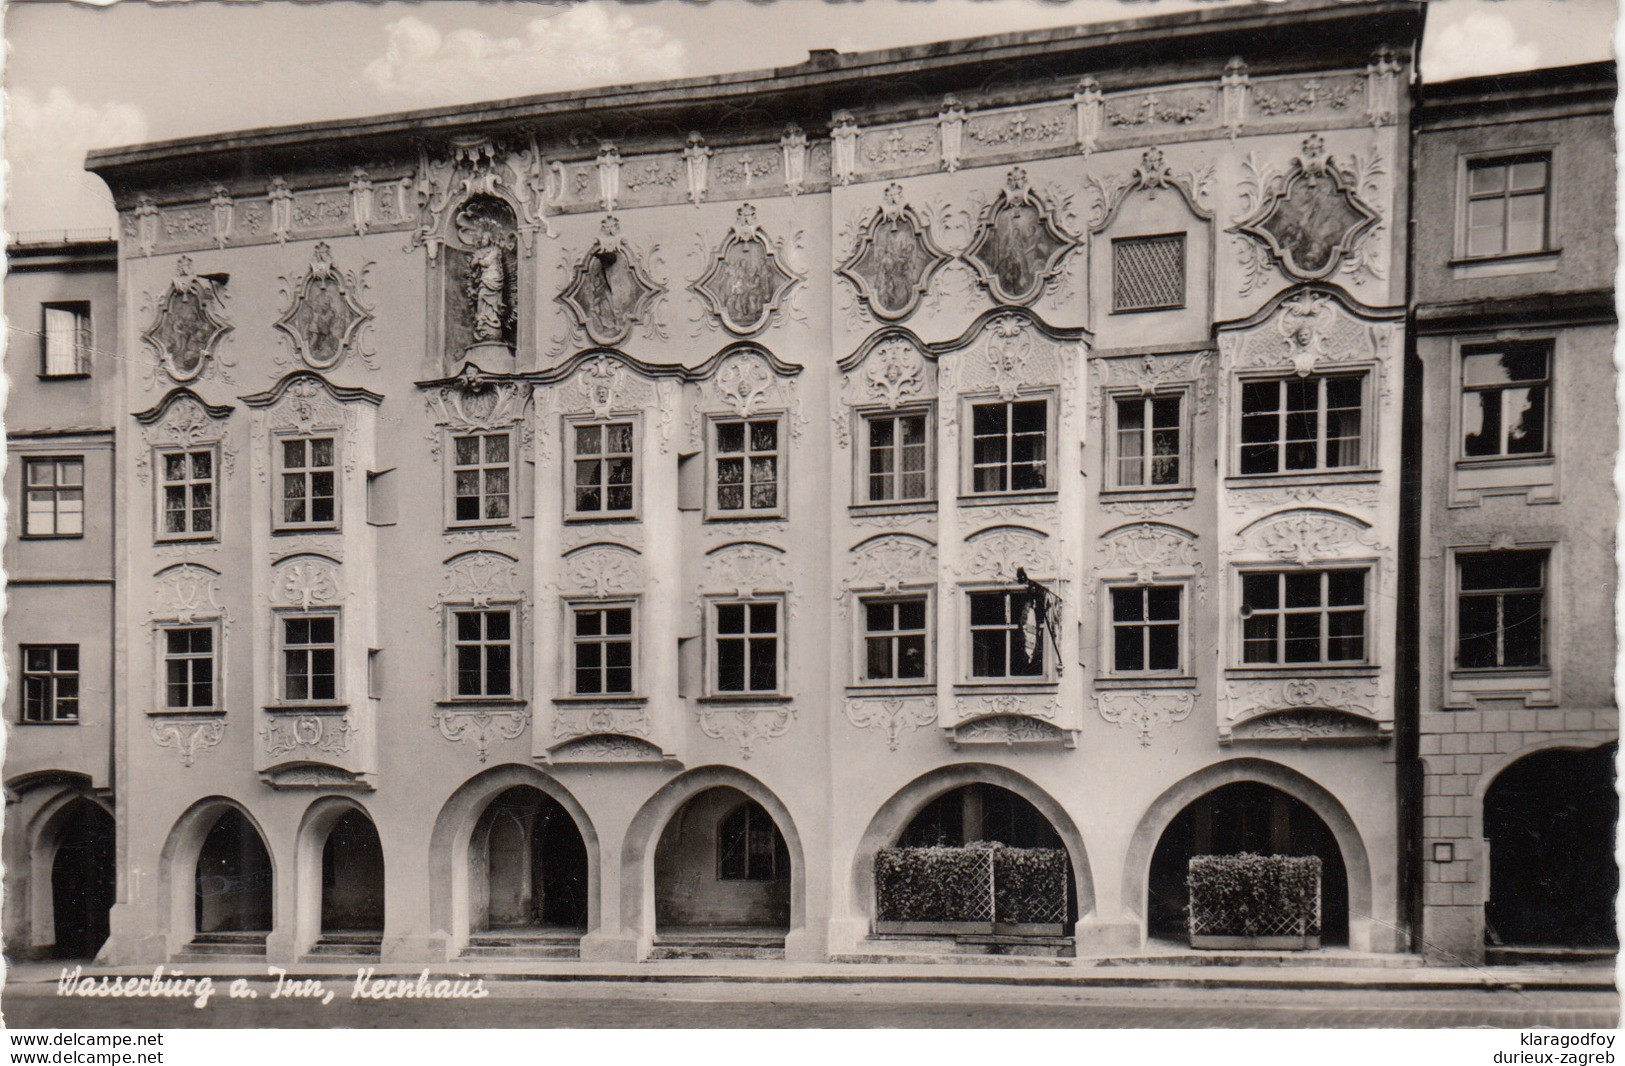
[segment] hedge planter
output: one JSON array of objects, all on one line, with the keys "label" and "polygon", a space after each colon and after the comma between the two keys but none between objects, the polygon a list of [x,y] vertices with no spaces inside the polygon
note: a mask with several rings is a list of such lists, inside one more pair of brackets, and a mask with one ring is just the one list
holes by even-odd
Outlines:
[{"label": "hedge planter", "polygon": [[979,842],[961,847],[887,848],[878,853],[875,860],[876,910],[875,933],[885,935],[962,935],[1061,936],[1068,913],[1067,855],[1062,849],[1017,849],[996,843]]},{"label": "hedge planter", "polygon": [[1321,860],[1315,857],[1264,856],[1245,853],[1227,856],[1197,856],[1190,859],[1188,870],[1190,944],[1195,949],[1306,950],[1320,947]]}]

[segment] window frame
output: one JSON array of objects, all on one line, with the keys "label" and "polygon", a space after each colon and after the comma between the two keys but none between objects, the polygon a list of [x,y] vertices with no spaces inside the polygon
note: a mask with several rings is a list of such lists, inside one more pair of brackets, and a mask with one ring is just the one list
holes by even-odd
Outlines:
[{"label": "window frame", "polygon": [[[762,519],[782,519],[788,517],[789,467],[789,450],[786,440],[789,419],[783,410],[771,410],[740,416],[727,412],[707,414],[705,421],[705,496],[703,513],[706,521],[748,521]],[[720,457],[717,440],[718,428],[725,424],[747,424],[772,420],[776,426],[776,505],[772,509],[747,507],[736,510],[724,510],[718,506],[719,480],[717,466]],[[749,503],[748,480],[745,484],[745,502]],[[747,451],[739,454],[749,457],[747,429]]]},{"label": "window frame", "polygon": [[[1262,563],[1235,567],[1235,609],[1230,613],[1235,635],[1233,670],[1272,673],[1297,673],[1350,670],[1366,671],[1377,667],[1380,630],[1376,620],[1375,579],[1378,575],[1377,562],[1368,560],[1329,560],[1309,566],[1285,566]],[[1322,658],[1314,661],[1286,661],[1285,656],[1285,626],[1278,627],[1275,643],[1278,659],[1266,662],[1246,661],[1246,622],[1252,615],[1245,615],[1245,577],[1271,575],[1277,578],[1278,605],[1273,612],[1279,617],[1286,617],[1282,579],[1287,575],[1311,573],[1322,575],[1322,590],[1326,589],[1324,575],[1334,571],[1362,573],[1362,596],[1360,609],[1362,616],[1361,642],[1362,656],[1359,660],[1328,660],[1324,658],[1326,642],[1331,639],[1329,625],[1324,621],[1332,610],[1324,593],[1316,611],[1323,620],[1321,630]],[[1293,613],[1307,613],[1307,609],[1299,609]]]},{"label": "window frame", "polygon": [[[272,531],[301,533],[312,532],[337,532],[342,530],[343,517],[344,473],[344,456],[342,450],[342,432],[335,430],[316,430],[309,433],[294,432],[276,433],[272,435]],[[333,517],[331,521],[292,522],[285,520],[283,478],[286,474],[284,444],[296,440],[307,442],[325,440],[331,442],[333,461],[331,467],[305,467],[297,471],[305,476],[307,491],[304,497],[307,504],[315,497],[308,492],[310,472],[331,469],[333,476],[334,493]]]},{"label": "window frame", "polygon": [[[445,703],[505,704],[520,701],[522,634],[521,624],[523,613],[518,604],[498,601],[482,605],[471,603],[444,604],[446,670]],[[464,694],[459,691],[460,671],[458,664],[458,649],[465,643],[458,638],[457,615],[468,613],[482,614],[506,613],[509,620],[509,693],[505,695],[484,693]],[[494,642],[484,640],[484,622],[479,647],[492,647]],[[484,660],[482,655],[482,688],[486,687]]]},{"label": "window frame", "polygon": [[[566,416],[563,421],[563,515],[567,522],[602,522],[635,521],[641,518],[644,493],[641,484],[644,463],[642,451],[644,443],[642,417],[634,413],[600,418],[592,415]],[[596,511],[577,509],[575,495],[575,464],[578,460],[576,434],[577,429],[593,426],[605,427],[629,423],[633,434],[630,453],[613,453],[616,457],[625,454],[632,464],[631,482],[632,506],[626,509],[610,510],[604,507]],[[597,460],[602,472],[608,453],[600,453]],[[605,491],[607,504],[607,482],[600,482]]]},{"label": "window frame", "polygon": [[[70,380],[88,378],[92,372],[95,345],[91,300],[86,300],[45,301],[41,305],[40,358],[37,377],[42,380]],[[74,370],[56,373],[50,370],[51,331],[49,326],[50,314],[52,310],[68,311],[76,316],[76,332],[83,338],[74,340]]]},{"label": "window frame", "polygon": [[[1057,496],[1061,479],[1058,443],[1058,390],[1054,388],[1020,389],[1008,400],[993,392],[960,395],[960,500],[999,500],[1048,499]],[[975,487],[975,440],[974,423],[975,409],[984,406],[1002,405],[1007,408],[1014,404],[1041,400],[1045,405],[1045,485],[1041,488],[978,491]],[[1011,457],[1007,454],[1005,462],[1006,472],[1012,467]]]},{"label": "window frame", "polygon": [[[87,494],[86,474],[88,465],[82,454],[25,454],[21,456],[20,516],[23,538],[34,540],[67,539],[82,539],[86,536]],[[52,498],[52,530],[48,532],[34,531],[30,522],[29,496],[35,490],[49,492]],[[78,491],[80,507],[79,513],[80,529],[76,532],[57,532],[61,522],[60,500],[64,493]],[[58,480],[57,465],[63,463],[77,463],[79,467],[79,481],[77,485],[63,485]],[[36,487],[31,484],[30,472],[34,467],[48,465],[52,467],[51,484]]]},{"label": "window frame", "polygon": [[[76,643],[18,643],[18,725],[78,725],[83,719],[83,663],[81,645]],[[29,718],[29,683],[33,680],[43,680],[48,683],[50,691],[47,701],[48,717]],[[71,677],[74,681],[73,710],[72,716],[61,715],[59,706],[63,699],[57,692],[57,681]],[[30,670],[28,664],[29,651],[49,651],[51,660],[50,669],[43,671]],[[60,669],[57,662],[58,652],[70,648],[74,650],[75,668],[71,671]]]},{"label": "window frame", "polygon": [[[601,598],[573,597],[563,600],[563,628],[560,641],[562,700],[575,703],[593,703],[616,704],[642,701],[646,698],[643,691],[644,684],[641,603],[638,597],[621,596]],[[577,690],[577,649],[582,642],[574,630],[579,612],[612,610],[623,609],[630,611],[630,632],[627,641],[630,645],[631,690],[623,693],[582,693]],[[599,634],[595,641],[602,645],[607,634]]]},{"label": "window frame", "polygon": [[[788,865],[782,870],[778,867],[780,847],[784,848],[788,862],[787,842],[772,816],[761,804],[752,798],[747,797],[724,812],[715,822],[715,865],[717,880],[721,882],[757,884],[769,884],[790,880],[792,870]],[[772,874],[769,878],[756,878],[749,876],[750,864],[749,840],[753,827],[754,816],[757,811],[767,818],[775,846],[770,851]],[[746,816],[744,864],[746,875],[742,877],[728,876],[724,861],[724,825],[742,813]]]},{"label": "window frame", "polygon": [[[513,426],[497,429],[462,429],[450,428],[446,429],[444,453],[446,458],[443,503],[446,529],[497,528],[512,528],[516,526],[519,509],[519,471],[517,450],[518,438]],[[504,518],[483,518],[485,493],[483,476],[479,496],[481,516],[473,519],[458,519],[456,510],[458,497],[456,479],[459,470],[476,469],[482,471],[505,468],[508,473],[508,516]],[[456,442],[459,437],[472,437],[480,439],[481,461],[473,466],[460,466],[457,461]],[[504,435],[508,440],[508,458],[505,464],[484,462],[484,439]]]},{"label": "window frame", "polygon": [[[1450,672],[1455,676],[1482,677],[1550,674],[1554,660],[1553,645],[1555,636],[1553,623],[1554,553],[1550,545],[1520,545],[1508,549],[1488,546],[1455,548],[1450,551],[1449,571],[1452,608],[1448,612],[1449,649],[1447,656]],[[1510,554],[1540,557],[1541,583],[1540,588],[1540,661],[1530,664],[1501,664],[1490,666],[1463,666],[1461,660],[1462,640],[1460,613],[1463,600],[1468,596],[1501,596],[1516,590],[1510,588],[1469,593],[1463,588],[1462,565],[1463,558],[1506,556]],[[1504,626],[1497,626],[1497,643],[1501,643]]]},{"label": "window frame", "polygon": [[[962,662],[960,683],[965,686],[984,687],[992,686],[1011,687],[1054,686],[1058,680],[1055,648],[1047,637],[1039,642],[1044,664],[1040,674],[1015,674],[1009,672],[1010,637],[1006,635],[1006,673],[1002,675],[979,675],[975,673],[975,627],[973,621],[972,597],[1000,592],[1007,597],[1007,615],[1009,595],[1029,592],[1028,586],[1002,582],[961,587],[963,614],[961,629]],[[1001,627],[1007,634],[1016,631],[1018,625],[1007,622]]]},{"label": "window frame", "polygon": [[[787,679],[788,669],[788,616],[786,596],[782,593],[768,593],[749,596],[717,595],[705,598],[705,627],[702,665],[705,673],[704,691],[706,699],[718,701],[755,701],[788,699]],[[771,603],[775,610],[775,687],[771,689],[755,689],[725,690],[720,687],[720,656],[717,642],[723,637],[719,631],[718,610],[722,606],[741,605],[746,607]],[[748,630],[743,636],[746,641],[746,682],[749,678],[749,634]]]},{"label": "window frame", "polygon": [[[1454,347],[1454,406],[1452,413],[1455,443],[1455,460],[1459,465],[1476,467],[1530,463],[1548,463],[1556,457],[1557,450],[1555,444],[1557,390],[1556,386],[1557,338],[1550,335],[1524,337],[1508,337],[1478,340],[1462,339]],[[1469,392],[1502,391],[1519,386],[1510,382],[1500,386],[1469,389],[1466,382],[1467,358],[1472,355],[1491,354],[1514,348],[1543,348],[1546,364],[1542,383],[1545,390],[1544,448],[1539,452],[1517,453],[1504,452],[1492,455],[1470,456],[1466,454],[1466,437],[1465,402]]]},{"label": "window frame", "polygon": [[[1096,675],[1103,679],[1166,680],[1192,678],[1192,660],[1190,652],[1190,637],[1194,621],[1190,613],[1189,582],[1181,580],[1158,580],[1142,583],[1130,578],[1103,581],[1101,586],[1103,593],[1099,625],[1101,636],[1099,655],[1100,667]],[[1145,591],[1154,588],[1172,588],[1178,592],[1178,617],[1175,623],[1176,633],[1177,662],[1174,668],[1130,670],[1121,670],[1116,667],[1117,634],[1119,627],[1115,617],[1115,597],[1118,592],[1140,592],[1143,600]],[[1142,621],[1138,626],[1143,629],[1148,628],[1149,623]]]},{"label": "window frame", "polygon": [[[853,468],[853,506],[867,511],[888,512],[935,508],[938,500],[938,438],[934,404],[912,404],[894,408],[874,407],[854,408],[853,415],[855,422]],[[925,491],[923,496],[904,499],[873,499],[870,490],[870,460],[872,424],[877,419],[900,419],[921,416],[925,424]]]},{"label": "window frame", "polygon": [[[1375,365],[1360,363],[1319,368],[1306,374],[1286,373],[1248,373],[1237,375],[1235,385],[1234,443],[1231,452],[1234,465],[1232,476],[1247,479],[1276,478],[1321,479],[1373,472],[1377,452],[1375,436],[1379,412],[1374,403],[1374,376],[1381,371]],[[1284,427],[1286,413],[1285,400],[1277,410],[1277,435],[1273,441],[1278,467],[1272,471],[1252,472],[1244,470],[1244,450],[1248,445],[1244,438],[1246,385],[1271,383],[1276,385],[1278,398],[1285,383],[1312,378],[1321,384],[1317,389],[1317,436],[1315,440],[1318,462],[1313,468],[1284,468],[1284,450],[1287,444]],[[1327,442],[1325,381],[1334,378],[1358,378],[1360,387],[1360,430],[1357,461],[1351,465],[1325,466],[1324,461]]]},{"label": "window frame", "polygon": [[[1168,232],[1115,237],[1111,239],[1111,314],[1130,314],[1184,310],[1189,306],[1190,299],[1189,284],[1190,276],[1188,231],[1172,231]],[[1139,242],[1166,241],[1172,239],[1178,239],[1181,274],[1179,302],[1130,306],[1121,306],[1118,299],[1119,287],[1119,246]]]},{"label": "window frame", "polygon": [[[1557,255],[1560,249],[1556,242],[1557,220],[1556,176],[1559,147],[1556,143],[1543,143],[1514,147],[1499,147],[1461,153],[1458,157],[1458,167],[1455,206],[1455,261],[1467,263]],[[1516,252],[1471,253],[1469,249],[1470,232],[1469,224],[1472,170],[1497,162],[1503,165],[1544,157],[1547,166],[1542,245],[1538,249]],[[1504,223],[1501,244],[1506,244]]]},{"label": "window frame", "polygon": [[[1134,389],[1109,390],[1104,397],[1107,408],[1103,419],[1105,438],[1103,450],[1103,491],[1113,493],[1147,493],[1176,492],[1192,489],[1192,456],[1190,386],[1186,385],[1162,386],[1149,391]],[[1178,455],[1178,476],[1174,482],[1166,484],[1124,484],[1120,477],[1119,404],[1136,400],[1148,407],[1153,401],[1173,398],[1179,405],[1178,430],[1181,445]],[[1148,473],[1150,456],[1141,454],[1142,471]],[[1141,431],[1149,434],[1151,429]]]},{"label": "window frame", "polygon": [[[172,620],[155,624],[157,663],[156,684],[161,694],[156,704],[162,714],[178,714],[220,712],[224,710],[224,679],[223,628],[218,619],[204,619],[184,623]],[[170,632],[204,630],[211,632],[211,650],[208,656],[211,663],[213,702],[206,706],[174,706],[169,701],[168,666],[173,657],[169,650],[168,643]],[[180,658],[186,661],[196,661],[201,657],[194,654],[183,654]],[[188,685],[196,684],[189,678]]]},{"label": "window frame", "polygon": [[[164,543],[185,541],[208,542],[221,540],[221,519],[226,512],[219,501],[222,488],[220,442],[207,442],[196,445],[157,446],[152,449],[152,468],[154,472],[155,498],[155,541]],[[192,486],[201,483],[189,478],[182,482],[170,482],[165,475],[165,457],[176,455],[188,456],[188,474],[191,468],[190,455],[207,452],[210,456],[211,514],[212,530],[205,532],[192,531],[171,532],[166,529],[167,503],[167,490],[174,485]],[[188,507],[186,512],[189,524],[194,507]]]},{"label": "window frame", "polygon": [[[867,690],[934,688],[937,674],[935,592],[930,586],[902,586],[898,591],[868,590],[855,593],[852,600],[855,607],[852,640],[851,686]],[[920,632],[924,639],[924,676],[920,678],[868,678],[867,649],[872,632],[890,633],[894,640],[897,635]],[[924,625],[922,630],[871,631],[868,627],[867,609],[870,604],[893,604],[901,602],[921,602],[924,609]]]},{"label": "window frame", "polygon": [[[281,609],[273,611],[275,622],[273,627],[274,681],[277,706],[287,708],[312,707],[341,707],[346,705],[344,679],[343,629],[340,609]],[[288,696],[288,674],[285,653],[288,649],[286,639],[286,623],[293,620],[327,618],[333,619],[334,637],[332,644],[334,689],[331,699],[293,699]],[[303,648],[320,648],[328,645],[299,645]]]}]

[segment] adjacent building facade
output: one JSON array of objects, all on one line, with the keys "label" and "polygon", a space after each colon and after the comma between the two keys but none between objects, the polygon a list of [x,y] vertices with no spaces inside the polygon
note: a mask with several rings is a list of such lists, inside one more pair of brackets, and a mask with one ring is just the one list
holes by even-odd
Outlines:
[{"label": "adjacent building facade", "polygon": [[[90,161],[120,203],[116,469],[109,491],[119,521],[115,762],[120,861],[106,960],[355,954],[416,963],[499,953],[629,959],[726,950],[821,960],[919,948],[880,936],[875,855],[892,844],[992,841],[1064,849],[1071,869],[1039,947],[1111,953],[1182,935],[1187,858],[1251,849],[1322,857],[1324,939],[1363,951],[1410,951],[1407,706],[1407,370],[1442,339],[1411,340],[1412,63],[1422,16],[1411,4],[1380,2],[1209,12],[853,56],[819,53],[797,68],[97,152]],[[1604,717],[1613,701],[1603,669],[1563,688]]]}]

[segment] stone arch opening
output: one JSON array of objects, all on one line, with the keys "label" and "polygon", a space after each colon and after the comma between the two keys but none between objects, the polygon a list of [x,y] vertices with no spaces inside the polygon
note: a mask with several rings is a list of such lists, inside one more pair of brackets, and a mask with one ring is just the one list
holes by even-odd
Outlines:
[{"label": "stone arch opening", "polygon": [[263,944],[273,925],[274,874],[269,851],[255,826],[234,806],[221,811],[204,837],[195,863],[193,914],[194,944]]},{"label": "stone arch opening", "polygon": [[1614,858],[1614,841],[1619,809],[1614,770],[1617,744],[1584,751],[1557,749],[1536,752],[1516,760],[1498,774],[1484,794],[1483,827],[1487,848],[1489,893],[1485,908],[1486,946],[1594,948],[1618,947],[1614,901],[1619,888],[1619,871]]},{"label": "stone arch opening", "polygon": [[587,846],[572,817],[558,801],[531,785],[514,785],[491,800],[475,824],[469,848],[470,928],[482,932],[552,931],[579,934],[587,930],[590,880]]},{"label": "stone arch opening", "polygon": [[[197,935],[197,881],[201,856],[207,838],[227,811],[235,812],[253,831],[262,843],[268,841],[263,827],[246,808],[233,799],[216,795],[199,800],[182,813],[171,830],[161,854],[158,894],[160,927],[157,931],[164,935],[168,952],[177,952],[187,947]],[[275,856],[268,881],[273,898],[276,885]],[[221,945],[212,949],[214,953],[232,953],[231,949]],[[257,953],[251,943],[247,953]]]},{"label": "stone arch opening", "polygon": [[761,804],[736,788],[722,785],[701,791],[684,802],[666,823],[654,851],[656,935],[683,935],[705,933],[787,933],[791,922],[791,863],[788,845],[775,820]]},{"label": "stone arch opening", "polygon": [[351,809],[338,817],[326,834],[322,849],[320,929],[323,941],[339,941],[354,937],[357,942],[381,940],[385,919],[385,869],[382,845],[373,822],[362,810]]},{"label": "stone arch opening", "polygon": [[48,824],[39,845],[50,850],[50,871],[52,955],[58,958],[93,958],[109,935],[109,914],[116,895],[115,820],[100,804],[80,797],[66,804]]},{"label": "stone arch opening", "polygon": [[1340,847],[1330,828],[1309,805],[1273,786],[1255,781],[1239,781],[1217,787],[1186,805],[1163,830],[1151,858],[1146,900],[1147,935],[1157,940],[1186,941],[1189,894],[1185,879],[1190,858],[1200,855],[1231,855],[1246,852],[1265,855],[1314,856],[1321,858],[1321,943],[1346,945],[1349,941],[1349,877]]}]

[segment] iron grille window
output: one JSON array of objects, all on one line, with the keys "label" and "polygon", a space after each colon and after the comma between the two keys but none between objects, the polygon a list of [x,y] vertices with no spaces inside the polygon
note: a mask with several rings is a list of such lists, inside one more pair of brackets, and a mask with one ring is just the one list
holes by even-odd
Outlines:
[{"label": "iron grille window", "polygon": [[715,604],[716,692],[724,693],[778,692],[779,685],[779,603],[758,601]]},{"label": "iron grille window", "polygon": [[216,707],[215,636],[212,626],[197,627],[178,627],[164,630],[165,705],[167,709],[195,709]]},{"label": "iron grille window", "polygon": [[213,450],[205,449],[193,451],[167,452],[160,454],[163,502],[163,534],[167,537],[213,534],[215,527],[215,476]]},{"label": "iron grille window", "polygon": [[1459,577],[1457,667],[1464,669],[1484,669],[1541,666],[1544,660],[1544,625],[1545,583],[1548,553],[1544,551],[1500,551],[1457,555]]},{"label": "iron grille window", "polygon": [[513,693],[513,649],[512,612],[508,610],[453,611],[454,631],[453,649],[456,669],[456,696],[461,697],[511,697]]},{"label": "iron grille window", "polygon": [[1323,664],[1365,661],[1365,596],[1366,572],[1363,568],[1254,573],[1242,575],[1243,660],[1248,664]]},{"label": "iron grille window", "polygon": [[1026,632],[1023,625],[1023,610],[1030,593],[1024,588],[987,592],[970,593],[969,597],[972,662],[971,676],[978,678],[1042,677],[1045,673],[1043,634],[1034,636]]},{"label": "iron grille window", "polygon": [[1111,589],[1113,648],[1113,667],[1116,672],[1177,671],[1180,665],[1181,590],[1179,586],[1145,586],[1130,588]]},{"label": "iron grille window", "polygon": [[43,307],[43,354],[41,375],[47,377],[88,375],[91,368],[91,335],[90,304],[83,302],[58,304],[48,304]]},{"label": "iron grille window", "polygon": [[633,652],[633,612],[629,606],[614,607],[578,607],[574,609],[574,634],[575,694],[585,696],[630,694],[634,691]]},{"label": "iron grille window", "polygon": [[747,801],[724,816],[718,824],[717,841],[717,867],[720,880],[747,881],[775,881],[787,878],[791,874],[787,846],[770,815],[756,801]]},{"label": "iron grille window", "polygon": [[634,508],[634,427],[631,421],[574,426],[573,438],[575,454],[574,467],[573,510],[578,513],[631,512]]},{"label": "iron grille window", "polygon": [[928,421],[925,413],[871,415],[866,417],[868,468],[865,482],[868,502],[876,503],[926,500],[930,498],[930,466]]},{"label": "iron grille window", "polygon": [[865,658],[864,679],[871,681],[893,681],[924,680],[927,676],[927,600],[923,597],[864,601],[865,630],[864,634]]},{"label": "iron grille window", "polygon": [[978,404],[972,407],[972,486],[975,493],[1043,490],[1047,485],[1047,447],[1048,407],[1046,399]]},{"label": "iron grille window", "polygon": [[1462,360],[1462,429],[1463,455],[1468,458],[1494,458],[1545,454],[1548,447],[1548,396],[1550,380],[1550,344],[1538,343],[1464,350]]},{"label": "iron grille window", "polygon": [[1542,251],[1548,247],[1550,156],[1544,152],[1517,156],[1471,161],[1467,169],[1466,252],[1467,256],[1488,256]]},{"label": "iron grille window", "polygon": [[281,441],[281,525],[285,527],[310,527],[335,525],[337,516],[336,475],[336,448],[334,439],[329,437],[285,439]]},{"label": "iron grille window", "polygon": [[779,425],[777,418],[715,422],[715,506],[718,511],[744,513],[776,513],[780,505]]},{"label": "iron grille window", "polygon": [[453,437],[453,493],[454,521],[458,523],[505,521],[511,517],[511,441],[508,432],[459,436]]},{"label": "iron grille window", "polygon": [[330,615],[286,617],[282,620],[283,698],[289,702],[328,702],[336,700],[336,618]]},{"label": "iron grille window", "polygon": [[1181,401],[1179,396],[1137,396],[1119,399],[1116,404],[1116,477],[1118,487],[1128,488],[1177,485],[1181,483]]},{"label": "iron grille window", "polygon": [[1307,376],[1242,382],[1241,473],[1258,474],[1350,468],[1361,466],[1364,376],[1357,374]]},{"label": "iron grille window", "polygon": [[1185,303],[1185,234],[1179,234],[1117,239],[1113,241],[1113,298],[1115,311],[1167,309],[1183,307]]},{"label": "iron grille window", "polygon": [[79,648],[77,644],[61,645],[21,645],[23,682],[22,721],[26,723],[78,722],[79,716]]},{"label": "iron grille window", "polygon": [[82,536],[84,531],[84,466],[82,458],[74,457],[25,459],[25,498],[24,535],[40,537],[67,537]]}]

